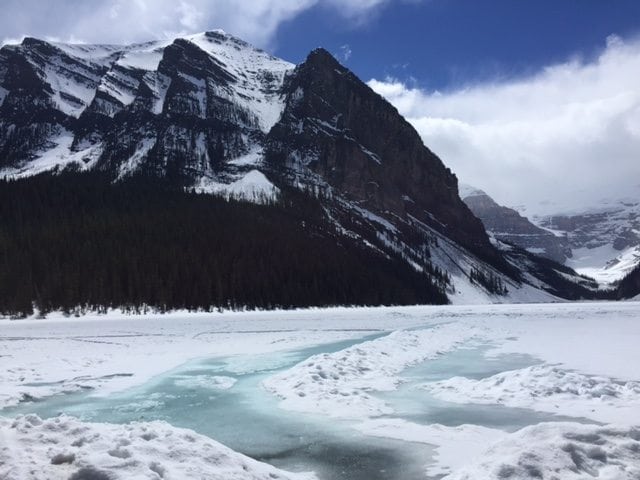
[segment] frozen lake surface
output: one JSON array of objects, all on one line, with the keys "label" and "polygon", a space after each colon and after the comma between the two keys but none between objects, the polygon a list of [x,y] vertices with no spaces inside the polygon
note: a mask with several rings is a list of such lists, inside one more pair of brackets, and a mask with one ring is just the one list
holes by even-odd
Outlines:
[{"label": "frozen lake surface", "polygon": [[[319,479],[374,479],[475,478],[539,478],[548,471],[562,478],[587,478],[597,473],[603,478],[640,478],[640,336],[640,303],[577,304],[339,309],[291,312],[174,315],[141,317],[111,316],[94,318],[0,321],[0,407],[0,461],[0,478],[21,478],[26,460],[52,470],[47,478],[65,478],[88,465],[105,470],[115,478],[133,478],[133,465],[142,472],[141,478],[178,478],[178,467],[158,453],[149,464],[130,446],[126,456],[79,452],[63,471],[50,464],[56,449],[33,446],[35,432],[53,428],[40,420],[68,414],[84,425],[163,421],[171,425],[139,428],[186,428],[285,472],[314,472]],[[19,461],[14,453],[24,448],[31,453]],[[240,478],[260,478],[243,469]],[[28,418],[16,427],[11,418]]]}]

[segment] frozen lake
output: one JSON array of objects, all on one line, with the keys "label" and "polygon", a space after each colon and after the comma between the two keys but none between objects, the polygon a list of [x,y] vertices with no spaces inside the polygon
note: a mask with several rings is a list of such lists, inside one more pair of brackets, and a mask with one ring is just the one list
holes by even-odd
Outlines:
[{"label": "frozen lake", "polygon": [[153,317],[60,319],[1,322],[3,415],[35,414],[44,419],[66,414],[85,422],[123,424],[134,421],[162,420],[217,440],[231,449],[289,472],[315,472],[320,479],[409,479],[440,478],[466,466],[489,445],[518,434],[524,427],[555,422],[563,428],[589,428],[614,423],[631,427],[640,424],[640,380],[638,344],[640,340],[640,305],[634,303],[459,307],[422,307]]}]

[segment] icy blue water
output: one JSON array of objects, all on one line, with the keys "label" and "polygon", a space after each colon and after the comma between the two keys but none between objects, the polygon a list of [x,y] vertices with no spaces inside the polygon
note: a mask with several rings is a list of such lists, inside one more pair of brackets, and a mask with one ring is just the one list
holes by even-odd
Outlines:
[{"label": "icy blue water", "polygon": [[[432,450],[429,446],[363,436],[351,428],[348,422],[326,421],[320,418],[285,411],[277,408],[277,399],[263,390],[260,385],[265,378],[317,353],[338,351],[354,344],[380,336],[383,334],[356,340],[340,342],[279,354],[218,358],[190,362],[141,386],[123,393],[103,398],[90,397],[86,392],[53,397],[41,402],[22,405],[5,413],[36,413],[45,418],[64,413],[92,421],[121,423],[136,420],[165,420],[176,426],[189,428],[213,438],[240,452],[291,471],[315,470],[322,478],[360,480],[425,478],[425,466],[431,458]],[[408,369],[401,375],[407,381],[396,391],[379,395],[398,412],[393,417],[401,417],[416,423],[455,425],[471,423],[512,431],[525,425],[559,418],[526,410],[492,406],[458,405],[432,399],[420,386],[427,382],[461,375],[473,378],[483,378],[502,371],[529,366],[539,362],[528,356],[506,356],[489,360],[483,355],[488,347],[461,349]],[[207,387],[201,380],[213,376],[227,377],[236,381],[232,388],[224,389]]]},{"label": "icy blue water", "polygon": [[466,424],[480,425],[512,432],[525,426],[541,422],[566,420],[579,421],[580,419],[560,416],[526,409],[506,407],[498,405],[459,404],[442,401],[432,397],[423,387],[425,383],[447,379],[453,376],[461,376],[473,379],[482,379],[509,370],[525,368],[542,362],[528,355],[504,355],[494,358],[487,358],[485,354],[491,346],[484,346],[475,348],[463,348],[407,369],[401,374],[405,382],[395,391],[382,393],[378,395],[394,408],[394,415],[419,424],[432,424],[437,423],[448,426],[456,426]]}]

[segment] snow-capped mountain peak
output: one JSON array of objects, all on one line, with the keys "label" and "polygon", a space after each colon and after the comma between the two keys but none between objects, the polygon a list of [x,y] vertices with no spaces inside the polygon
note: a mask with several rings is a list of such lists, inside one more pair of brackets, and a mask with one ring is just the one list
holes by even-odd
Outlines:
[{"label": "snow-capped mountain peak", "polygon": [[[0,49],[0,176],[25,177],[73,165],[75,169],[99,171],[114,182],[133,176],[163,178],[178,188],[265,203],[275,202],[283,191],[298,190],[319,203],[329,230],[359,241],[378,255],[400,259],[430,279],[427,288],[442,302],[447,292],[455,298],[476,301],[504,296],[527,301],[550,296],[535,289],[542,287],[555,294],[588,295],[588,288],[573,285],[572,273],[546,272],[546,281],[534,281],[520,271],[536,261],[523,253],[494,247],[482,224],[459,199],[457,177],[426,147],[413,127],[390,105],[325,50],[316,48],[298,67],[219,30],[163,40],[119,46],[53,43],[31,38]],[[547,283],[548,278],[556,279],[555,287]]]}]

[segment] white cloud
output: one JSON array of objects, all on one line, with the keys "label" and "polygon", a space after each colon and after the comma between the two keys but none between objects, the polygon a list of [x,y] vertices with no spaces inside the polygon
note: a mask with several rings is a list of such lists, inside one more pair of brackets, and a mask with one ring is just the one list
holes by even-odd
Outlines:
[{"label": "white cloud", "polygon": [[0,30],[5,38],[3,42],[26,35],[59,38],[65,41],[72,38],[91,43],[124,43],[169,37],[176,35],[220,28],[260,47],[270,47],[279,26],[306,10],[317,5],[329,8],[348,21],[358,25],[390,0],[179,0],[62,0],[3,0]]},{"label": "white cloud", "polygon": [[[370,81],[369,85],[396,106],[416,128],[431,149],[466,182],[484,189],[500,202],[509,205],[527,204],[533,212],[533,205],[547,200],[573,209],[602,197],[623,194],[637,188],[640,181],[640,41],[623,42],[619,37],[609,37],[606,47],[594,61],[573,60],[548,67],[531,77],[502,82],[477,85],[451,92],[427,92],[391,79]],[[556,208],[538,206],[538,211]]]},{"label": "white cloud", "polygon": [[340,57],[341,57],[343,61],[347,62],[351,57],[353,52],[352,51],[352,50],[348,44],[347,44],[340,46]]}]

